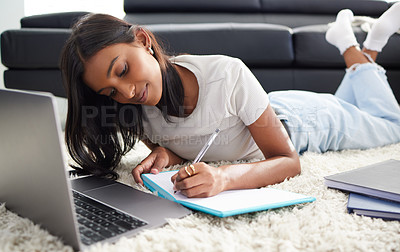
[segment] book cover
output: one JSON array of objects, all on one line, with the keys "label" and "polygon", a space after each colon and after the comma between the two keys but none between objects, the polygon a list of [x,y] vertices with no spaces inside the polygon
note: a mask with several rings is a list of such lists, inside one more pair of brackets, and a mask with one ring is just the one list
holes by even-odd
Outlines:
[{"label": "book cover", "polygon": [[349,195],[347,208],[349,213],[354,213],[358,215],[362,215],[372,217],[376,217],[393,220],[400,220],[400,203],[366,196],[354,193],[350,193]]},{"label": "book cover", "polygon": [[374,164],[348,171],[325,177],[325,185],[332,188],[357,193],[380,198],[400,202],[400,160],[388,160],[386,161]]},{"label": "book cover", "polygon": [[145,185],[147,187],[152,191],[156,191],[160,197],[162,197],[172,201],[175,201],[189,208],[220,217],[224,217],[251,212],[272,209],[296,204],[314,201],[316,198],[300,194],[271,188],[251,189],[224,191],[215,196],[206,198],[189,198],[180,193],[181,192],[174,193],[173,189],[173,185],[170,178],[178,171],[166,171],[156,175],[152,174],[142,174],[142,178]]}]

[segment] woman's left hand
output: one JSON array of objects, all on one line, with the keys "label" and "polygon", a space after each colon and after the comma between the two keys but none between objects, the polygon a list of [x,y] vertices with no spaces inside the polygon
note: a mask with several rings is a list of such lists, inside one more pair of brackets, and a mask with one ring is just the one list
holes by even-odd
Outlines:
[{"label": "woman's left hand", "polygon": [[210,166],[203,162],[198,162],[200,163],[193,164],[194,170],[189,166],[183,167],[174,175],[171,178],[172,183],[174,183],[174,190],[180,191],[181,193],[190,198],[195,197],[199,198],[202,197],[208,197],[216,195],[224,190],[225,184],[226,183],[225,178],[223,175],[223,169]]}]

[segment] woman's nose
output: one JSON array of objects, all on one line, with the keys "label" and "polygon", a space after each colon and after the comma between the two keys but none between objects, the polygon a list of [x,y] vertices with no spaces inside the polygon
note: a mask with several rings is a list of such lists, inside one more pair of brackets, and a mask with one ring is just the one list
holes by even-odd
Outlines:
[{"label": "woman's nose", "polygon": [[120,93],[121,91],[121,94],[125,97],[123,98],[129,99],[133,98],[135,95],[135,86],[132,84],[128,85],[123,85],[125,86],[121,89]]}]

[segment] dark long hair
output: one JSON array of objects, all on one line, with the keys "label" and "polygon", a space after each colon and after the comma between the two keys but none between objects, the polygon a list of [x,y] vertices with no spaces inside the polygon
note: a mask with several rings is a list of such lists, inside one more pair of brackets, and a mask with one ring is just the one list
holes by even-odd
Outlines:
[{"label": "dark long hair", "polygon": [[132,25],[122,20],[106,14],[88,14],[80,19],[72,28],[72,32],[63,49],[61,57],[61,68],[68,101],[68,109],[65,132],[65,137],[69,153],[77,165],[70,165],[77,171],[115,179],[119,177],[113,169],[120,163],[122,156],[132,149],[135,144],[143,135],[142,109],[141,105],[127,104],[120,104],[105,96],[97,94],[83,82],[84,63],[102,49],[108,46],[119,43],[134,43],[137,29],[144,29],[150,37],[154,56],[159,63],[162,75],[162,97],[157,107],[162,110],[164,118],[168,119],[169,115],[179,116],[179,107],[183,105],[184,92],[180,77],[154,36],[151,32],[142,27]]}]

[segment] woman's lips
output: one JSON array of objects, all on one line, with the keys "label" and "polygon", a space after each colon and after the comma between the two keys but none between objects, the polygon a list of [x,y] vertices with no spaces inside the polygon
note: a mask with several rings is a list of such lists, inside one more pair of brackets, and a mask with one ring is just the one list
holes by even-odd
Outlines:
[{"label": "woman's lips", "polygon": [[145,102],[147,98],[148,94],[148,85],[147,83],[144,89],[141,93],[141,95],[139,101],[141,103]]}]

